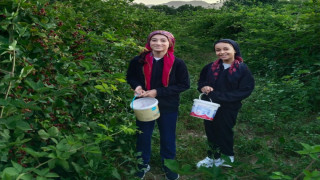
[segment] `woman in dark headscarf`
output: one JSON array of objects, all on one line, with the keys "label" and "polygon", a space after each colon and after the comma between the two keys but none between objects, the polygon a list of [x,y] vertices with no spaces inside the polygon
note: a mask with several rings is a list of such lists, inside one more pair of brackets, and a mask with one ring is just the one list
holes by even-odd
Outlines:
[{"label": "woman in dark headscarf", "polygon": [[[236,119],[239,111],[242,105],[241,101],[249,96],[252,92],[254,88],[254,79],[250,71],[247,66],[243,61],[238,44],[234,41],[230,39],[223,39],[214,43],[214,48],[216,55],[219,58],[215,61],[210,63],[203,68],[200,74],[200,78],[198,82],[198,90],[203,93],[207,94],[207,98],[209,98],[214,102],[220,104],[220,106],[213,120],[212,121],[204,120],[205,130],[209,145],[209,149],[207,153],[207,157],[197,163],[197,167],[205,166],[203,167],[221,166],[232,167],[226,162],[234,162],[233,139],[233,131],[232,129],[236,123]],[[221,158],[221,154],[229,157],[230,161],[225,161],[225,159]]]},{"label": "woman in dark headscarf", "polygon": [[[186,65],[182,60],[174,56],[174,52],[175,38],[170,32],[159,30],[149,34],[145,48],[145,51],[138,56],[131,60],[127,73],[127,81],[138,97],[152,97],[157,99],[161,117],[156,120],[160,134],[160,153],[163,164],[165,159],[174,159],[176,154],[176,145],[175,141],[176,125],[178,114],[179,100],[180,102],[179,94],[191,87],[190,86],[189,77]],[[149,164],[151,153],[151,138],[155,123],[155,121],[144,122],[137,120],[136,123],[138,130],[142,133],[137,133],[137,151],[141,153],[143,164],[139,166],[139,170],[137,176],[142,179],[150,168]],[[167,179],[172,180],[178,179],[179,175],[162,164]]]}]

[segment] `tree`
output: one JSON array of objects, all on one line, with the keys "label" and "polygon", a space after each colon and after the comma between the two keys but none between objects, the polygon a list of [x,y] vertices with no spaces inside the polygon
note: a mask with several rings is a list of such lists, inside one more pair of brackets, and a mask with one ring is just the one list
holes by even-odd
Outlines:
[{"label": "tree", "polygon": [[177,10],[175,8],[167,6],[168,5],[154,5],[156,6],[152,6],[151,9],[153,9],[159,12],[163,12],[168,15],[173,15],[177,13]]},{"label": "tree", "polygon": [[181,13],[187,11],[194,11],[203,10],[204,8],[200,6],[193,6],[190,4],[186,4],[181,6],[180,6],[176,9],[178,10],[176,11]]}]

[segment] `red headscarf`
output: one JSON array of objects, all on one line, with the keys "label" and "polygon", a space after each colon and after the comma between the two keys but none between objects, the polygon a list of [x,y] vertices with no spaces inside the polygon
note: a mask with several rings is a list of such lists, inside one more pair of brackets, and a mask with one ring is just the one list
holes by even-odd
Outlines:
[{"label": "red headscarf", "polygon": [[170,32],[162,30],[158,30],[149,34],[145,47],[148,51],[152,51],[145,56],[145,63],[143,67],[143,69],[145,77],[145,82],[147,90],[151,90],[151,82],[150,84],[152,72],[153,56],[152,50],[150,46],[150,41],[153,36],[158,34],[163,35],[167,37],[169,42],[169,47],[167,52],[165,56],[163,57],[164,61],[164,65],[162,75],[162,84],[166,87],[168,86],[169,82],[169,78],[172,67],[175,59],[174,54],[174,49],[175,39],[174,37]]}]

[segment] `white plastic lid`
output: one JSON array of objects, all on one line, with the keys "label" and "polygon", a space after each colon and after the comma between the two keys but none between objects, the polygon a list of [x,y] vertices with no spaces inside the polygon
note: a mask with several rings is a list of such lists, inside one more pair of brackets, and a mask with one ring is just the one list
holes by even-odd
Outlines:
[{"label": "white plastic lid", "polygon": [[131,103],[131,107],[134,109],[138,110],[142,110],[149,109],[157,105],[158,104],[158,100],[154,98],[147,97],[145,98],[140,98],[135,100]]}]

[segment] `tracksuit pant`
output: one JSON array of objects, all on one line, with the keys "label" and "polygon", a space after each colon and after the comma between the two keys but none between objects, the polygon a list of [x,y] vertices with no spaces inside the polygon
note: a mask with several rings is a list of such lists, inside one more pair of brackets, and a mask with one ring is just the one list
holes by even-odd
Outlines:
[{"label": "tracksuit pant", "polygon": [[142,153],[140,157],[137,158],[143,158],[143,163],[145,164],[149,164],[150,159],[151,155],[151,141],[153,130],[154,130],[155,122],[157,122],[160,134],[160,154],[162,162],[163,163],[165,158],[166,159],[174,159],[176,155],[176,126],[178,114],[178,112],[173,112],[175,113],[161,113],[160,117],[156,120],[154,121],[144,122],[137,120],[136,123],[137,126],[139,131],[142,131],[137,133],[137,139],[136,146],[137,152],[141,152]]},{"label": "tracksuit pant", "polygon": [[239,110],[233,110],[229,108],[221,107],[220,107],[217,112],[213,120],[214,121],[204,120],[204,122],[205,130],[209,145],[208,156],[208,157],[212,158],[217,159],[221,157],[221,153],[227,156],[234,156],[233,146],[234,144],[234,137],[233,128],[236,123],[236,120],[238,113]]}]

